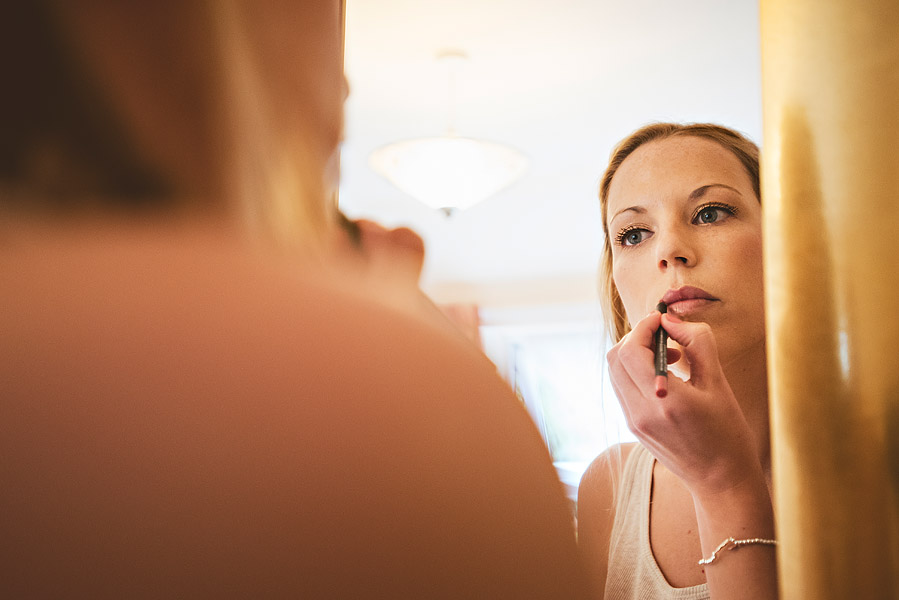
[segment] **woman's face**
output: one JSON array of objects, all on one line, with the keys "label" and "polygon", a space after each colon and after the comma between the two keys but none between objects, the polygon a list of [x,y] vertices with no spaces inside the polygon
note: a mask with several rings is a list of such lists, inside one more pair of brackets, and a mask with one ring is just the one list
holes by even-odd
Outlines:
[{"label": "woman's face", "polygon": [[707,322],[715,333],[722,364],[737,358],[743,353],[764,348],[764,313],[762,257],[761,208],[748,174],[736,156],[716,142],[698,137],[676,137],[645,143],[624,160],[611,182],[608,199],[608,226],[612,248],[613,278],[630,322],[634,323],[647,314],[663,299],[669,304],[669,311],[685,320]]}]

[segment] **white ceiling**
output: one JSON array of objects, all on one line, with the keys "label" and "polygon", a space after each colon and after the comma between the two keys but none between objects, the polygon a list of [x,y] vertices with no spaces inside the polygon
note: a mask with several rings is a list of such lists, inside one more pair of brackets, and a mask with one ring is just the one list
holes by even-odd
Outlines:
[{"label": "white ceiling", "polygon": [[[370,218],[392,226],[409,225],[423,236],[428,250],[422,285],[437,301],[471,301],[484,305],[581,302],[593,297],[602,235],[596,191],[599,177],[614,142],[641,125],[656,120],[711,121],[730,125],[761,142],[761,115],[758,0],[346,0],[346,71],[351,91],[346,107],[346,137],[342,152],[341,208],[350,216]],[[530,158],[529,170],[521,180],[484,203],[448,218],[407,196],[371,170],[367,158],[374,149],[396,140],[445,133],[448,110],[447,71],[434,57],[444,49],[462,49],[469,56],[457,79],[455,128],[460,135],[483,138],[514,146]]]}]

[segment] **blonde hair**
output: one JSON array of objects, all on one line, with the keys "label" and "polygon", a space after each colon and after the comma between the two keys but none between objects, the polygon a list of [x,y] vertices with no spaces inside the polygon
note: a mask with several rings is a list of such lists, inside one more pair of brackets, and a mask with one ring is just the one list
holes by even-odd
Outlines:
[{"label": "blonde hair", "polygon": [[50,0],[15,3],[0,26],[0,56],[9,90],[0,100],[0,204],[22,209],[47,208],[67,212],[149,209],[222,215],[238,223],[249,235],[283,246],[318,246],[334,222],[333,182],[324,173],[339,141],[343,87],[340,3],[308,2],[301,9],[288,3],[273,3],[260,10],[249,0],[186,0],[174,3],[109,5],[101,0],[87,0],[71,5]]},{"label": "blonde hair", "polygon": [[705,123],[687,124],[665,123],[653,123],[640,128],[621,141],[612,151],[608,165],[601,179],[599,194],[604,240],[600,269],[600,299],[606,327],[615,344],[630,330],[625,310],[612,276],[612,249],[607,220],[609,190],[613,179],[623,161],[639,147],[649,142],[675,137],[689,136],[712,140],[731,152],[737,157],[749,175],[756,197],[760,199],[760,181],[759,150],[757,145],[739,132],[719,125]]}]

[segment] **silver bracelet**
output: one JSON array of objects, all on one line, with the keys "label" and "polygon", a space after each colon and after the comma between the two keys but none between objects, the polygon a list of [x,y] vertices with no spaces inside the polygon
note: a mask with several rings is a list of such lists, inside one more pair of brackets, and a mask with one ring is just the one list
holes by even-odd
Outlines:
[{"label": "silver bracelet", "polygon": [[720,544],[712,553],[710,557],[699,560],[697,565],[704,566],[713,563],[716,559],[718,553],[725,549],[734,550],[742,546],[751,545],[768,545],[773,546],[777,545],[777,541],[773,539],[754,538],[742,539],[738,540],[730,536]]}]

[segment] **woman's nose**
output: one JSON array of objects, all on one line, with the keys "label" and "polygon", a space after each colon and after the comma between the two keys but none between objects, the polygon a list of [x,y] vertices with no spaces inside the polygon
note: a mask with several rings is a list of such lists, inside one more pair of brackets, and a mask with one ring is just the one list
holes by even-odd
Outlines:
[{"label": "woman's nose", "polygon": [[696,259],[695,252],[686,236],[680,230],[667,230],[657,231],[655,235],[658,267],[661,271],[679,264],[686,267],[695,265]]}]

